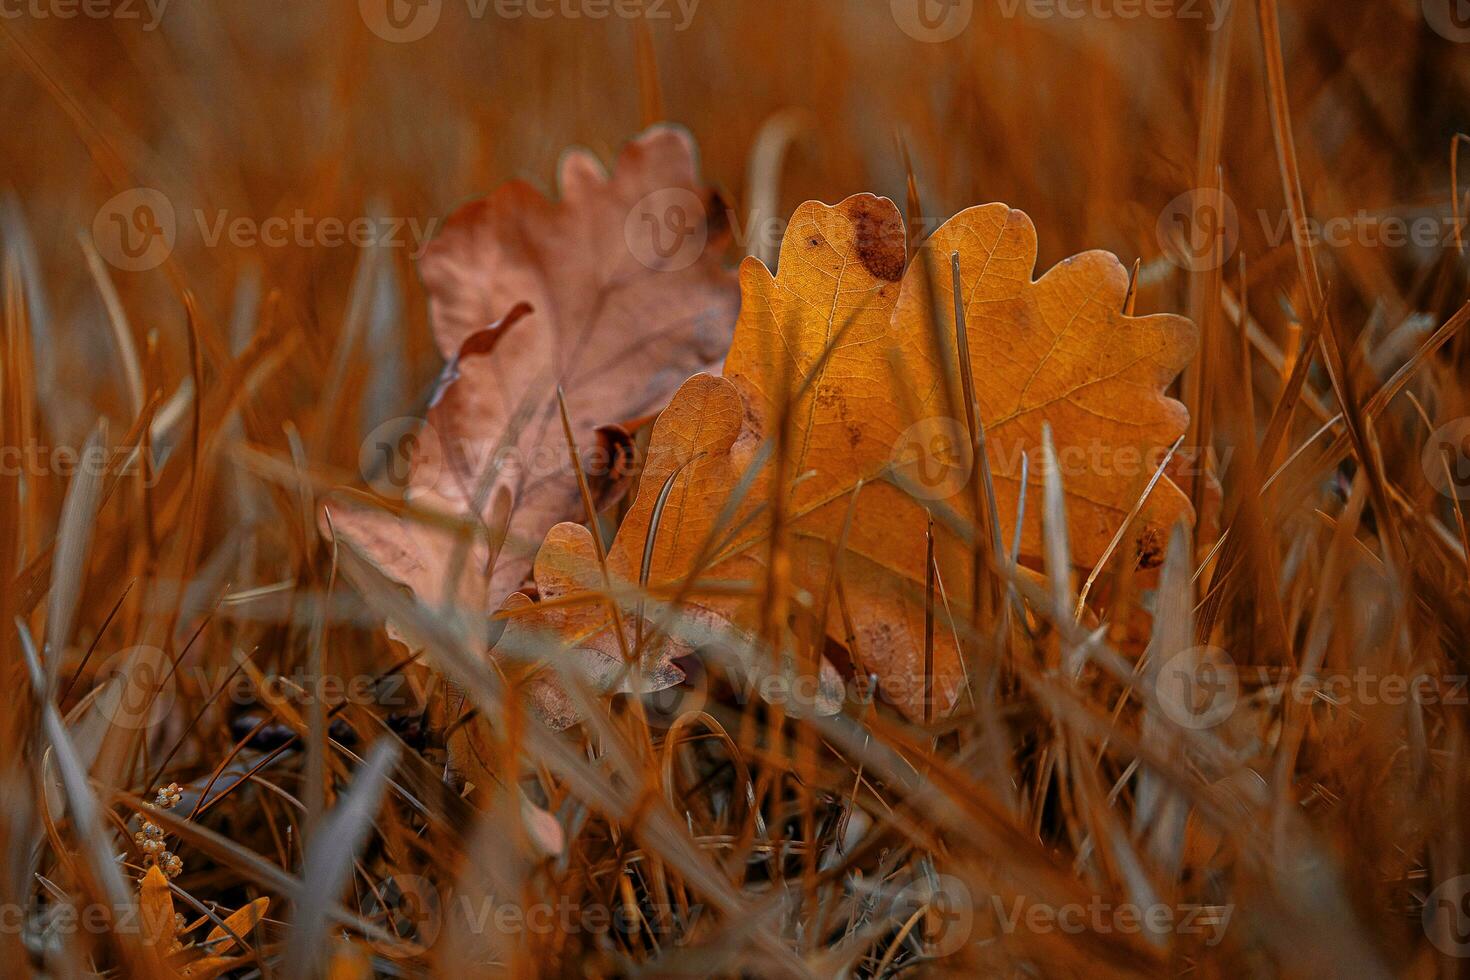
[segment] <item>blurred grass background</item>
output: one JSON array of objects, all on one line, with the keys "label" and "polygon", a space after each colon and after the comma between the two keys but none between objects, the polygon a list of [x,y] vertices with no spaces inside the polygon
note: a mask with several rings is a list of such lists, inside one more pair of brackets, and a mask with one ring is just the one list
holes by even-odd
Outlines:
[{"label": "blurred grass background", "polygon": [[[207,3],[172,0],[152,30],[149,18],[9,15],[0,20],[0,164],[8,295],[5,378],[7,439],[79,447],[102,416],[115,442],[138,423],[125,362],[136,358],[144,400],[158,410],[199,372],[206,453],[195,467],[167,467],[152,497],[123,486],[100,511],[90,560],[60,576],[78,598],[77,630],[65,652],[66,678],[114,617],[104,653],[138,642],[176,653],[205,625],[196,658],[226,664],[229,648],[266,648],[259,665],[285,673],[307,660],[311,599],[324,574],[320,546],[295,494],[251,471],[230,448],[240,443],[328,480],[356,481],[361,438],[381,420],[414,412],[439,368],[410,248],[209,245],[192,216],[387,217],[429,223],[514,176],[546,186],[567,146],[587,145],[605,160],[647,124],[666,119],[688,127],[737,221],[786,217],[799,202],[871,191],[907,203],[910,160],[920,215],[939,221],[967,205],[999,200],[1027,211],[1041,231],[1040,268],[1090,247],[1141,262],[1138,309],[1187,312],[1204,326],[1208,361],[1183,382],[1202,446],[1253,444],[1281,390],[1308,308],[1292,246],[1268,233],[1286,215],[1256,9],[1238,2],[1220,30],[1208,29],[1216,8],[1198,3],[1201,18],[1099,17],[1036,17],[982,1],[958,38],[934,44],[906,35],[886,2],[846,0],[702,0],[685,31],[662,19],[470,16],[465,3],[446,0],[438,27],[414,43],[389,43],[369,29],[356,1]],[[1312,215],[1451,215],[1451,139],[1470,128],[1470,47],[1436,33],[1417,0],[1295,0],[1280,7],[1281,47],[1304,194]],[[1246,932],[1264,945],[1232,948],[1224,966],[1172,962],[1171,973],[1307,972],[1319,949],[1304,940],[1293,963],[1294,929],[1331,928],[1423,975],[1454,972],[1427,950],[1409,897],[1427,849],[1454,865],[1463,799],[1454,773],[1432,791],[1395,770],[1399,734],[1334,742],[1306,757],[1340,779],[1315,800],[1348,800],[1324,831],[1344,869],[1343,902]],[[1373,393],[1466,298],[1466,261],[1455,245],[1390,248],[1357,240],[1318,252],[1329,312],[1348,340],[1356,391]],[[20,614],[37,633],[67,478],[40,472],[5,489],[5,620]],[[178,213],[179,239],[166,265],[146,273],[102,268],[119,301],[112,311],[79,242],[109,198],[139,186],[163,191]],[[1216,178],[1239,212],[1239,246],[1221,273],[1231,299],[1166,260],[1156,227],[1171,200]],[[1466,588],[1438,559],[1405,571],[1423,605],[1419,653],[1463,671]],[[1405,487],[1406,507],[1454,532],[1454,514],[1419,472],[1424,422],[1406,408],[1389,414],[1379,434],[1386,469]],[[1457,336],[1422,368],[1415,390],[1436,422],[1470,413],[1463,338]],[[4,900],[31,902],[40,816],[19,802],[5,818],[14,855]],[[37,784],[29,707],[10,719],[7,785],[21,798]],[[296,845],[264,838],[259,810],[218,808],[218,829],[295,863]],[[1338,511],[1355,468],[1314,470],[1308,494],[1280,506]],[[241,735],[226,725],[200,729],[179,762],[207,773]],[[204,616],[220,593],[287,583],[268,610]],[[223,858],[189,883],[235,906],[253,895]],[[369,615],[329,656],[392,663]],[[1265,920],[1293,901],[1277,877],[1248,878],[1236,900],[1260,896]],[[0,643],[8,687],[27,685],[20,639],[7,628]],[[1253,323],[1249,372],[1221,359]],[[1292,582],[1298,610],[1345,600]],[[1226,513],[1259,487],[1224,473]],[[1432,727],[1449,762],[1463,761],[1459,730]],[[100,767],[93,774],[139,796],[153,788]],[[1287,444],[1296,447],[1322,420],[1301,410]],[[176,418],[155,433],[176,444],[192,430]],[[1052,950],[1057,974],[1089,965]],[[1328,400],[1328,379],[1315,368],[1308,386]],[[248,385],[231,366],[266,364]],[[1128,972],[1124,953],[1095,968]],[[173,722],[161,747],[190,734]],[[1059,829],[1047,848],[1074,846]],[[1338,947],[1339,967],[1362,950]]]}]

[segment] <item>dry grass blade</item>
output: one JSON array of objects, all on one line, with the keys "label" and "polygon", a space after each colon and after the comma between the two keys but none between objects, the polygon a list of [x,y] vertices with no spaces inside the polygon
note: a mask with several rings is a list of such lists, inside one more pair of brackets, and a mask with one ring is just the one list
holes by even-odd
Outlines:
[{"label": "dry grass blade", "polygon": [[118,914],[129,907],[128,892],[113,855],[113,844],[86,770],[80,760],[65,725],[50,698],[48,685],[31,637],[23,622],[17,620],[16,625],[30,678],[33,695],[40,704],[41,728],[59,772],[65,793],[70,820],[77,828],[77,835],[83,848],[90,878],[97,891]]},{"label": "dry grass blade", "polygon": [[[86,579],[86,565],[89,559],[99,503],[102,496],[102,470],[95,466],[84,466],[75,475],[68,488],[57,533],[47,610],[44,696],[51,697],[56,690],[61,667]],[[108,452],[106,421],[100,422],[89,438],[83,452],[86,459],[100,458]]]},{"label": "dry grass blade", "polygon": [[381,805],[389,776],[397,761],[398,747],[389,740],[380,740],[356,774],[353,783],[323,820],[307,846],[303,867],[302,885],[296,899],[294,927],[285,954],[286,973],[294,977],[320,976],[326,964],[328,913],[351,873],[354,855],[361,849]]}]

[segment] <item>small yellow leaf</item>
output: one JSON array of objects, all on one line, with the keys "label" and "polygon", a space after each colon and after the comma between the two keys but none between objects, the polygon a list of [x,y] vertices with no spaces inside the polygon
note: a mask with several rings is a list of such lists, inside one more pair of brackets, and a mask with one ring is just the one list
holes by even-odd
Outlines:
[{"label": "small yellow leaf", "polygon": [[264,916],[270,904],[270,897],[261,897],[234,912],[224,920],[224,926],[216,925],[208,934],[204,944],[212,953],[224,953],[235,947],[235,941],[230,932],[244,940]]},{"label": "small yellow leaf", "polygon": [[175,940],[175,915],[171,891],[166,877],[156,865],[148,870],[140,886],[140,907],[145,940],[151,947],[165,954],[172,946]]}]

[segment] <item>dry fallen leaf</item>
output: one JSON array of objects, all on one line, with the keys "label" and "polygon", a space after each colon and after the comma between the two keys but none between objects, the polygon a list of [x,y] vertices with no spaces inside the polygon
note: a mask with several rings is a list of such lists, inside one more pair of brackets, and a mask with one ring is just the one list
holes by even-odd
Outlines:
[{"label": "dry fallen leaf", "polygon": [[[139,902],[145,948],[159,976],[183,977],[189,980],[210,980],[246,962],[248,955],[227,956],[237,944],[235,938],[246,939],[265,915],[270,903],[269,897],[258,898],[232,913],[212,928],[203,942],[184,944],[179,937],[172,892],[165,874],[156,865],[150,867],[140,883]],[[189,925],[187,932],[203,923]],[[241,954],[249,954],[251,950],[240,950]]]},{"label": "dry fallen leaf", "polygon": [[[854,666],[877,675],[883,696],[915,718],[953,705],[963,680],[954,634],[937,597],[933,673],[924,676],[927,512],[935,513],[938,580],[957,621],[966,617],[972,548],[939,517],[954,513],[966,528],[974,514],[967,427],[947,392],[962,390],[956,359],[950,255],[958,251],[970,358],[1005,543],[1014,532],[1024,453],[1032,461],[1020,551],[1029,557],[1042,555],[1040,448],[1043,422],[1050,425],[1062,468],[1073,562],[1084,567],[1097,561],[1137,500],[1163,453],[1186,429],[1187,411],[1163,392],[1194,352],[1194,327],[1179,316],[1124,316],[1127,275],[1113,255],[1091,251],[1066,260],[1033,282],[1037,237],[1028,217],[1001,204],[969,209],[943,224],[907,264],[902,220],[891,201],[862,194],[833,207],[810,202],[798,209],[783,240],[777,276],[751,258],[741,268],[742,310],[723,377],[697,376],[686,383],[656,422],[638,495],[608,554],[608,576],[615,583],[638,583],[656,497],[677,470],[660,517],[647,580],[651,593],[673,596],[692,574],[709,582],[779,583],[796,619],[826,615],[825,632],[850,643]],[[619,646],[605,599],[541,607],[514,600],[505,639],[548,631],[559,645],[614,656]],[[586,529],[564,525],[552,530],[536,567],[541,593],[599,589],[600,574]],[[697,587],[684,597],[684,612],[752,635],[786,625],[783,613],[765,601]],[[1191,514],[1187,497],[1162,478],[1129,528],[1127,554],[1146,566],[1173,523]],[[829,598],[833,555],[855,492],[852,524]],[[784,514],[782,561],[772,564],[773,513]],[[752,467],[758,468],[742,501],[730,498]],[[782,417],[790,420],[784,447],[773,448]],[[623,606],[625,634],[637,610]]]},{"label": "dry fallen leaf", "polygon": [[589,476],[615,488],[631,444],[618,424],[655,413],[689,375],[718,365],[728,346],[738,298],[733,274],[720,262],[729,237],[717,198],[698,182],[693,144],[681,131],[658,127],[624,147],[610,176],[589,153],[570,152],[559,167],[560,200],[550,201],[524,181],[511,183],[452,215],[421,261],[435,338],[447,364],[421,431],[402,434],[412,460],[405,499],[413,508],[476,525],[469,547],[450,521],[429,522],[388,512],[355,495],[338,494],[328,501],[324,530],[344,538],[388,576],[434,606],[454,598],[464,610],[492,609],[523,584],[546,532],[557,522],[584,517],[557,402],[557,386],[563,387],[573,432]]},{"label": "dry fallen leaf", "polygon": [[175,949],[177,928],[172,897],[166,875],[155,865],[145,874],[139,885],[139,900],[142,931],[147,946],[159,962]]}]

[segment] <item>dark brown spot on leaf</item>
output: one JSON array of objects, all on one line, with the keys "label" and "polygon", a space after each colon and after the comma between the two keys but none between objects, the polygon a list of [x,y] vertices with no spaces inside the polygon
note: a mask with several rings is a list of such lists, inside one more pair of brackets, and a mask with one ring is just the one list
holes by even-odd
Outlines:
[{"label": "dark brown spot on leaf", "polygon": [[1151,569],[1161,564],[1163,560],[1164,544],[1163,538],[1158,529],[1150,526],[1144,530],[1137,540],[1138,566],[1143,569]]},{"label": "dark brown spot on leaf", "polygon": [[853,216],[855,227],[855,247],[861,261],[871,274],[880,279],[897,282],[902,279],[907,257],[905,231],[902,219],[891,202],[873,197],[863,197],[853,201]]}]

